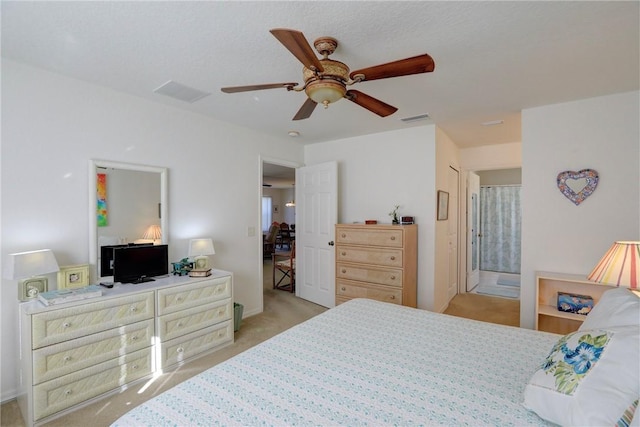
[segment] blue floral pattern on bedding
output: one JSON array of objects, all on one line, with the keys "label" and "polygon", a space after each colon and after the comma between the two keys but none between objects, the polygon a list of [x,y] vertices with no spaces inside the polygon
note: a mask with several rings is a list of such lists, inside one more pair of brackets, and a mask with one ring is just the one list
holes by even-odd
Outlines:
[{"label": "blue floral pattern on bedding", "polygon": [[554,346],[544,362],[542,368],[546,374],[552,374],[555,378],[555,385],[558,392],[569,395],[573,395],[580,382],[600,358],[605,347],[610,340],[610,333],[605,332],[594,337],[589,333],[578,332],[562,337]]},{"label": "blue floral pattern on bedding", "polygon": [[523,407],[523,390],[532,375],[559,336],[530,330],[485,323],[364,299],[347,302],[242,353],[188,380],[135,408],[116,421],[112,426],[317,425],[379,426],[384,425],[474,425],[508,426],[549,425],[545,421]]}]

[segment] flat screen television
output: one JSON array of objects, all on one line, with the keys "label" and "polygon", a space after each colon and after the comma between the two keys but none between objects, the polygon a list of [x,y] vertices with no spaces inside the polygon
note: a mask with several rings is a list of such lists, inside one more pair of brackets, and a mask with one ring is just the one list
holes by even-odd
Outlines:
[{"label": "flat screen television", "polygon": [[113,264],[114,278],[114,282],[127,283],[141,283],[155,280],[152,277],[162,276],[168,274],[168,245],[147,245],[145,246],[132,246],[115,248],[113,252],[114,260]]},{"label": "flat screen television", "polygon": [[148,246],[154,243],[128,243],[130,244],[110,245],[100,246],[100,272],[99,276],[102,277],[113,276],[113,255],[114,249],[119,248],[134,246]]}]

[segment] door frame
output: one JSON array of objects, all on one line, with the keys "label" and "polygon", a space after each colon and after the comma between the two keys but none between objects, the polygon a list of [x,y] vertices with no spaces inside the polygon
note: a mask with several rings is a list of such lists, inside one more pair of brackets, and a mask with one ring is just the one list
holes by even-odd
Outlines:
[{"label": "door frame", "polygon": [[[263,177],[263,163],[267,163],[297,169],[305,164],[288,160],[260,155],[258,157],[258,177],[257,206],[256,210],[258,217],[258,227],[256,233],[259,231],[262,235],[262,217]],[[258,252],[258,273],[259,280],[257,289],[254,290],[258,295],[260,313],[264,311],[264,300],[263,289],[264,273],[263,265],[264,261],[262,251],[263,253],[263,243],[262,239],[257,239],[256,248]]]}]

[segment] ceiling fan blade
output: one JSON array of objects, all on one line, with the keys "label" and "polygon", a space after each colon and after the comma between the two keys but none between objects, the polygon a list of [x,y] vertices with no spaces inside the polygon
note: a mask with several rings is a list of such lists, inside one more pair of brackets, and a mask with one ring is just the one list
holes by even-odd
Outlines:
[{"label": "ceiling fan blade", "polygon": [[318,58],[304,36],[302,32],[295,30],[278,28],[269,31],[307,68],[319,71],[324,71],[324,70]]},{"label": "ceiling fan blade", "polygon": [[396,112],[397,108],[383,102],[379,100],[361,92],[356,90],[350,90],[345,93],[345,98],[361,106],[382,117],[388,116]]},{"label": "ceiling fan blade", "polygon": [[433,59],[427,54],[421,55],[391,62],[358,70],[351,72],[349,76],[353,79],[355,75],[363,73],[365,81],[424,73],[433,71],[435,67]]},{"label": "ceiling fan blade", "polygon": [[296,114],[292,120],[300,120],[309,118],[317,105],[317,103],[308,97],[305,102]]},{"label": "ceiling fan blade", "polygon": [[292,88],[298,85],[298,83],[293,82],[291,83],[277,83],[269,84],[251,85],[245,86],[227,87],[221,88],[221,91],[225,93],[233,93],[250,91],[279,88],[288,88],[286,89]]}]

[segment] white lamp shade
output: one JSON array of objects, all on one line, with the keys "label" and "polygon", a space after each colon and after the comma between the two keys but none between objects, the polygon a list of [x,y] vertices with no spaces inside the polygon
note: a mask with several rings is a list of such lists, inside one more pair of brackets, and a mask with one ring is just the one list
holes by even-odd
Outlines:
[{"label": "white lamp shade", "polygon": [[144,239],[157,240],[161,238],[162,236],[162,231],[159,225],[151,225],[144,233],[142,238]]},{"label": "white lamp shade", "polygon": [[200,239],[191,239],[189,243],[189,256],[214,255],[215,251],[212,239],[208,238],[204,238]]},{"label": "white lamp shade", "polygon": [[589,275],[587,279],[599,283],[628,287],[638,291],[640,279],[640,241],[617,241],[611,247]]},{"label": "white lamp shade", "polygon": [[12,279],[22,279],[55,272],[59,271],[59,267],[54,255],[50,248],[41,250],[25,252],[10,254],[8,264],[5,273],[5,278]]}]

